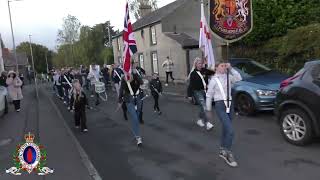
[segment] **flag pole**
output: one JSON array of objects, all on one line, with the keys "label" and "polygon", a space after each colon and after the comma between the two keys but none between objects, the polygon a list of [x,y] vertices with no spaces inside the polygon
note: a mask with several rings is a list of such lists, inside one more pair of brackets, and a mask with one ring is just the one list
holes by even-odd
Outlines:
[{"label": "flag pole", "polygon": [[[229,78],[229,67],[227,70],[227,106],[229,109],[230,105],[230,94],[229,89],[230,85]],[[226,57],[226,63],[229,63],[229,43],[227,40],[226,44],[227,42]]]}]

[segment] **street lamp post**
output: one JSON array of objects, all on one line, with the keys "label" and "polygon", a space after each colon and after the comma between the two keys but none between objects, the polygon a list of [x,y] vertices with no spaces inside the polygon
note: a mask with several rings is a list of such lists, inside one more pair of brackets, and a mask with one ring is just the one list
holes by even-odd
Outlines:
[{"label": "street lamp post", "polygon": [[34,63],[33,52],[31,43],[32,43],[31,39],[31,35],[29,35],[29,42],[31,55],[32,65],[34,77],[35,84],[36,94],[38,99],[38,92],[37,81],[35,68]]},{"label": "street lamp post", "polygon": [[[18,67],[18,62],[16,50],[15,41],[13,30],[12,20],[11,16],[10,3],[11,2],[13,1],[8,0],[7,3],[8,1],[8,6],[9,14],[11,29],[12,37],[13,45],[14,55],[16,63],[16,68],[17,72],[19,70]],[[20,1],[18,0],[13,0],[16,1]]]}]

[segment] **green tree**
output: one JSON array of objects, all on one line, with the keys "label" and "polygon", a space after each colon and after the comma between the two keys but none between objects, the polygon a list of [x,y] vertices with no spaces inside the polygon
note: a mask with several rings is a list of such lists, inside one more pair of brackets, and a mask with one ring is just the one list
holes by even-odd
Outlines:
[{"label": "green tree", "polygon": [[[49,67],[50,70],[52,67],[52,60],[54,52],[50,51],[47,47],[44,46],[39,44],[31,43],[32,48],[33,52],[34,63],[36,71],[40,73],[46,73],[47,71],[46,56],[47,56]],[[28,42],[22,42],[16,47],[17,51],[18,52],[22,52],[26,53],[28,58],[29,64],[32,64],[31,60],[30,43]]]},{"label": "green tree", "polygon": [[74,49],[73,45],[79,38],[79,32],[81,25],[80,21],[74,16],[70,15],[69,15],[63,19],[63,23],[62,28],[61,30],[58,30],[58,38],[57,40],[60,45],[64,45],[67,44],[69,48],[69,55],[70,56],[66,57],[74,63],[77,63],[75,62],[74,53]]},{"label": "green tree", "polygon": [[153,10],[159,9],[158,8],[157,3],[158,5],[158,0],[129,0],[129,5],[130,11],[134,16],[136,19],[140,19],[142,16],[142,14],[141,7],[145,6],[143,7],[145,8],[147,6],[151,8]]}]

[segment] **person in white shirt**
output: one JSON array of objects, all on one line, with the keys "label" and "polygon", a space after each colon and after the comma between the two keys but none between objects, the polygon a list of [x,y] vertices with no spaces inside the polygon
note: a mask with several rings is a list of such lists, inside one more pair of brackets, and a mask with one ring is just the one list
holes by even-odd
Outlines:
[{"label": "person in white shirt", "polygon": [[[206,104],[207,116],[211,116],[210,112],[212,107],[212,98],[215,102],[215,107],[216,113],[221,122],[222,126],[221,145],[220,149],[219,156],[225,160],[227,164],[233,167],[239,166],[235,160],[231,151],[231,149],[234,137],[234,131],[232,125],[232,117],[234,113],[232,97],[231,96],[231,88],[233,84],[237,82],[242,80],[241,75],[234,69],[233,69],[229,63],[219,63],[215,65],[216,73],[211,79],[208,86],[208,90],[206,96]],[[230,71],[228,79],[227,77],[227,72]]]},{"label": "person in white shirt", "polygon": [[100,78],[100,72],[96,65],[93,64],[91,67],[92,67],[91,70],[88,75],[87,79],[89,79],[91,84],[92,89],[91,90],[91,97],[94,97],[94,93],[96,96],[96,103],[94,104],[99,105],[100,103],[99,98],[99,94],[95,92],[95,86],[96,82],[99,82]]},{"label": "person in white shirt", "polygon": [[165,70],[166,74],[166,82],[165,86],[168,86],[168,80],[170,74],[170,76],[172,81],[174,81],[173,74],[174,63],[173,62],[169,57],[169,55],[167,58],[162,65],[162,66]]}]

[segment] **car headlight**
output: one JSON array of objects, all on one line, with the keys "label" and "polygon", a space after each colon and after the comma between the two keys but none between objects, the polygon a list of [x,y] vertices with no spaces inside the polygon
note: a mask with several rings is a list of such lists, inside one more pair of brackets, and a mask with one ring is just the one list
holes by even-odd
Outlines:
[{"label": "car headlight", "polygon": [[276,96],[278,91],[274,90],[258,90],[256,91],[258,95],[259,96]]}]

